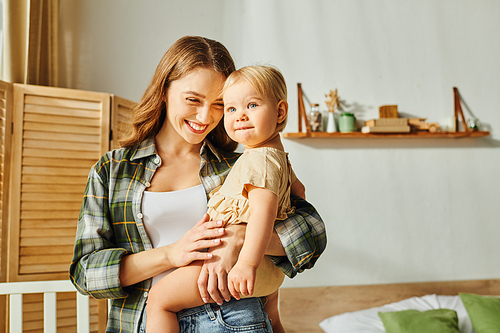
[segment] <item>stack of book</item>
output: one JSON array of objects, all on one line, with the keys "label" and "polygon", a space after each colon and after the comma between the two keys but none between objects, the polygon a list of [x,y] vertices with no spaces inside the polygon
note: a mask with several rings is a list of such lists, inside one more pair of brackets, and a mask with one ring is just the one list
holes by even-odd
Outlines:
[{"label": "stack of book", "polygon": [[381,118],[379,119],[374,119],[366,121],[364,126],[361,130],[362,133],[408,133],[412,130],[408,123],[408,118]]},{"label": "stack of book", "polygon": [[379,115],[380,119],[375,119],[369,120],[365,122],[365,126],[361,128],[362,133],[409,133],[411,130],[411,128],[407,118],[398,118],[398,109],[397,105],[384,105],[379,107]]}]

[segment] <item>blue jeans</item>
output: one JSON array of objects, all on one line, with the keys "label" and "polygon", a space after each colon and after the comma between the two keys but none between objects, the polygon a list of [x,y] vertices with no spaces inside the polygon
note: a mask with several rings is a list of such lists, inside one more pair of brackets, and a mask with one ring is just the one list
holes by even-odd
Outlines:
[{"label": "blue jeans", "polygon": [[[214,303],[204,305],[189,309],[184,310],[178,313],[178,319],[181,333],[221,333],[242,332],[265,333],[272,333],[272,327],[267,315],[264,311],[264,304],[261,298],[247,298],[238,301],[232,298],[230,302],[225,302],[220,306]],[[146,319],[146,311],[144,311],[143,318],[139,333],[145,333]]]}]

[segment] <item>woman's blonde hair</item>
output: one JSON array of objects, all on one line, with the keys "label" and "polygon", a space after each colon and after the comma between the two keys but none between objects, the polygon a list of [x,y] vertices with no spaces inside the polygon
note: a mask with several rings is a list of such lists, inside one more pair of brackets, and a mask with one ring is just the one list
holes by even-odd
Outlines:
[{"label": "woman's blonde hair", "polygon": [[[231,73],[228,77],[223,87],[222,94],[232,85],[240,80],[244,80],[252,86],[258,94],[275,100],[277,106],[281,100],[287,102],[287,89],[284,77],[278,69],[270,66],[261,66],[249,66],[243,67]],[[287,116],[282,122],[277,124],[277,129],[280,133],[285,128],[287,121]]]},{"label": "woman's blonde hair", "polygon": [[[134,107],[132,123],[133,130],[130,136],[120,141],[123,147],[131,148],[137,146],[148,137],[154,137],[160,130],[166,118],[166,104],[164,100],[170,83],[183,77],[197,67],[209,68],[228,77],[235,69],[234,62],[229,52],[220,42],[199,36],[185,36],[176,41],[165,53],[157,67],[152,80],[138,104]],[[229,138],[221,121],[214,130],[208,134],[207,139],[218,148],[228,151],[234,151],[238,144]]]}]

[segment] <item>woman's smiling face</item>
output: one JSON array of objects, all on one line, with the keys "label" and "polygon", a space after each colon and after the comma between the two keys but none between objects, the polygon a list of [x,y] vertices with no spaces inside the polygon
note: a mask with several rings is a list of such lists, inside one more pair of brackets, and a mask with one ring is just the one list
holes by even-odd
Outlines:
[{"label": "woman's smiling face", "polygon": [[180,79],[173,81],[168,88],[166,101],[167,107],[166,131],[171,135],[175,132],[187,142],[191,144],[198,144],[202,142],[210,131],[216,127],[223,115],[223,102],[220,95],[223,84],[226,78],[223,74],[217,72],[209,68],[199,67],[194,69],[186,75]]}]

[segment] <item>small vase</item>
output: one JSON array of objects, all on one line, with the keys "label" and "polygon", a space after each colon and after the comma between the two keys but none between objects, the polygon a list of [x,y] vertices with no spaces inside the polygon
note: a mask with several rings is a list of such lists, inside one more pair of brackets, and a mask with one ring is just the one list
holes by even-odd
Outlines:
[{"label": "small vase", "polygon": [[327,130],[328,133],[332,133],[337,132],[336,125],[335,121],[334,114],[333,112],[328,112]]}]

